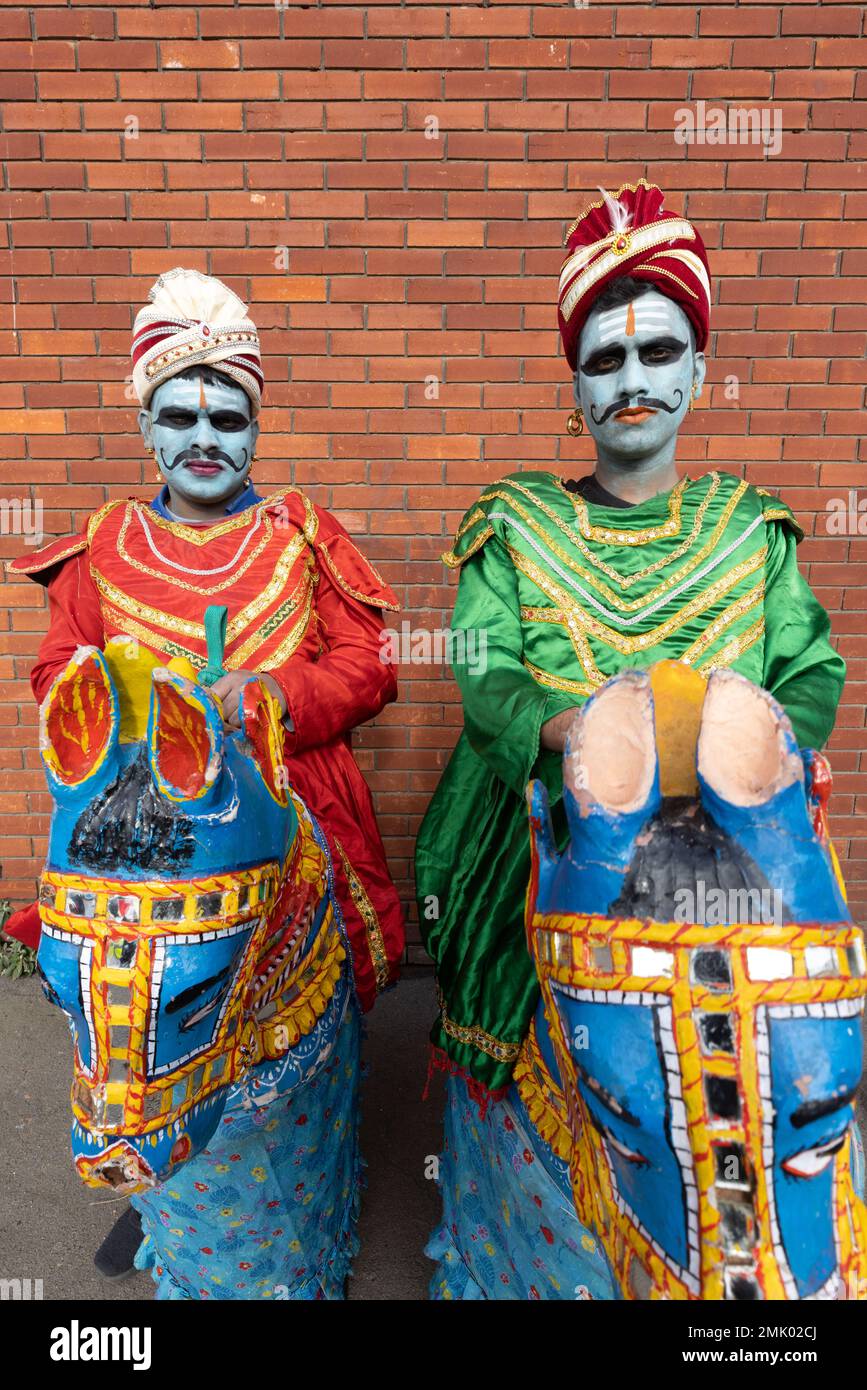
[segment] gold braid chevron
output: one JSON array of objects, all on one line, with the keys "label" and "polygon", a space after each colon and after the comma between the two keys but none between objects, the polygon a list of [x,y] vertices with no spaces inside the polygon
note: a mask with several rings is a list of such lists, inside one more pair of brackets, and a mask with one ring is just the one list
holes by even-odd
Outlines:
[{"label": "gold braid chevron", "polygon": [[[721,486],[720,474],[712,474],[710,486],[698,507],[689,533],[679,545],[645,567],[624,576],[592,551],[579,533],[575,532],[548,504],[522,487],[518,487],[558,528],[578,549],[591,566],[605,575],[624,592],[658,571],[676,563],[690,550],[700,533],[708,507]],[[702,561],[716,546],[748,485],[742,482],[738,485],[701,550],[665,582],[674,584]],[[625,611],[631,606],[624,603],[595,575],[584,570],[565,552],[560,551],[527,514],[522,512],[537,533],[546,538],[551,549],[562,556],[576,572],[584,574],[614,605],[621,604]],[[636,601],[636,606],[663,591],[665,586],[661,585],[642,600]],[[512,499],[506,499],[518,510],[517,506]]]},{"label": "gold braid chevron", "polygon": [[129,613],[106,603],[102,605],[103,619],[109,621],[117,628],[118,632],[142,642],[146,646],[158,653],[173,657],[185,657],[198,669],[204,669],[207,663],[207,658],[195,652],[192,648],[182,645],[165,636],[165,629],[161,632],[151,630],[135,620]]},{"label": "gold braid chevron", "polygon": [[135,510],[141,511],[139,504],[129,501],[117,539],[117,552],[121,558],[139,572],[149,577],[204,597],[209,597],[222,592],[237,582],[270,544],[274,531],[272,519],[268,513],[253,509],[264,522],[262,536],[249,552],[232,570],[229,576],[211,585],[198,584],[149,565],[130,554],[126,545],[126,536]]},{"label": "gold braid chevron", "polygon": [[569,499],[577,515],[581,535],[587,540],[595,540],[606,544],[636,546],[676,535],[680,531],[683,495],[690,481],[688,477],[683,477],[671,491],[668,503],[669,518],[665,523],[632,531],[624,527],[594,526],[590,521],[587,504],[579,494],[570,492],[559,481],[555,480]]},{"label": "gold braid chevron", "polygon": [[[638,599],[627,601],[614,592],[591,570],[587,570],[557,544],[547,531],[536,522],[530,513],[506,493],[496,493],[490,495],[507,502],[536,534],[547,548],[571,570],[586,580],[614,607],[624,612],[633,612],[661,596],[699,566],[716,547],[748,485],[742,482],[733,494],[708,538],[698,551],[680,568]],[[716,483],[712,485],[699,507],[689,536],[674,551],[664,555],[642,570],[621,579],[615,570],[593,554],[580,538],[543,502],[527,491],[527,496],[572,540],[595,568],[616,579],[621,589],[628,589],[638,581],[676,562],[690,548],[700,531],[706,510],[719,485],[719,475],[716,475]]]},{"label": "gold braid chevron", "polygon": [[703,676],[707,676],[717,669],[730,666],[763,637],[765,629],[764,617],[762,617],[742,634],[732,639],[710,660],[695,667]]},{"label": "gold braid chevron", "polygon": [[619,653],[627,655],[650,648],[662,642],[691,618],[705,611],[747,576],[763,568],[767,555],[767,546],[763,545],[751,556],[729,570],[726,574],[704,589],[656,627],[633,637],[621,633],[590,615],[571,595],[557,585],[544,570],[515,547],[509,545],[507,549],[516,568],[535,584],[551,601],[561,614],[572,635],[573,626],[591,634]]},{"label": "gold braid chevron", "polygon": [[[167,630],[205,642],[204,624],[180,618],[143,603],[108,580],[91,560],[91,574],[101,595],[116,608],[152,625],[158,630]],[[283,593],[293,567],[306,544],[304,533],[298,532],[284,549],[275,563],[272,577],[262,591],[227,623],[227,643],[231,641],[249,628],[265,609]]]}]

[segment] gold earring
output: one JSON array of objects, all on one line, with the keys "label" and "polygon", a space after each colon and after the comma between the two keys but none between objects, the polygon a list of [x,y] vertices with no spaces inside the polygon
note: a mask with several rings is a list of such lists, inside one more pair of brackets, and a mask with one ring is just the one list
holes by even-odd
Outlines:
[{"label": "gold earring", "polygon": [[584,431],[584,419],[582,410],[576,407],[567,418],[566,427],[568,433],[573,437],[578,437],[582,435]]},{"label": "gold earring", "polygon": [[688,407],[688,412],[694,411],[697,386],[695,382],[692,385],[690,393],[690,399]]}]

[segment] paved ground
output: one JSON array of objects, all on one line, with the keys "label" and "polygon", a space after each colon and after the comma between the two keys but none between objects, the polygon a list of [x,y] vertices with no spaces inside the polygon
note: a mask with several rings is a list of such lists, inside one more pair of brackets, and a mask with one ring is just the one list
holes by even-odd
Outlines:
[{"label": "paved ground", "polygon": [[[67,1137],[72,1048],[65,1019],[43,999],[38,983],[33,979],[0,982],[0,1278],[42,1279],[45,1299],[132,1300],[150,1299],[153,1287],[149,1275],[139,1274],[121,1284],[105,1284],[94,1270],[90,1257],[121,1210],[124,1202],[85,1188],[73,1170]],[[362,1245],[349,1295],[356,1300],[424,1300],[432,1267],[422,1249],[439,1212],[436,1185],[424,1177],[425,1156],[439,1152],[443,1086],[437,1078],[429,1102],[421,1102],[427,1067],[426,1037],[436,1007],[431,975],[411,971],[398,988],[380,1000],[370,1019],[365,1055],[370,1070],[363,1097],[362,1142],[369,1169],[361,1225]]]}]

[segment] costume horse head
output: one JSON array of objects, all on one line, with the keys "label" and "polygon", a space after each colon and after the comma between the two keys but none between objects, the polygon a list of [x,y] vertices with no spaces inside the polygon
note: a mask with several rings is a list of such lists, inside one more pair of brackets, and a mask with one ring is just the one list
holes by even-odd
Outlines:
[{"label": "costume horse head", "polygon": [[565,1102],[559,1152],[567,1160],[578,1219],[597,1233],[619,1294],[626,1299],[795,1299],[867,1297],[867,1212],[855,1192],[851,1164],[853,1103],[861,1072],[861,1016],[867,984],[863,938],[849,916],[823,814],[830,780],[824,758],[799,751],[788,718],[773,698],[730,670],[716,671],[708,682],[681,664],[663,663],[651,672],[629,671],[609,682],[575,717],[564,759],[564,792],[572,842],[561,857],[555,850],[543,785],[529,787],[534,865],[526,912],[529,940],[542,988],[544,1014],[537,1016],[537,1061],[561,1081]]},{"label": "costume horse head", "polygon": [[42,932],[38,963],[47,996],[68,1014],[74,1039],[73,1156],[86,1183],[131,1192],[151,1187],[201,1150],[214,1133],[231,1088],[292,1048],[327,1007],[346,959],[329,892],[327,857],[306,809],[284,785],[283,730],[276,701],[255,678],[242,688],[242,731],[225,734],[218,704],[182,659],[165,667],[135,642],[116,637],[104,649],[79,648],[41,707],[41,753],[55,806],[40,893]]}]

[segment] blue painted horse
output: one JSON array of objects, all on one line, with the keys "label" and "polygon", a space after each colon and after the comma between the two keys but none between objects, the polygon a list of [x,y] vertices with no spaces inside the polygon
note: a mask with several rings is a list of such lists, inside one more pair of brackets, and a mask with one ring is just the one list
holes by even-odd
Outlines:
[{"label": "blue painted horse", "polygon": [[74,1043],[72,1148],[76,1169],[87,1184],[133,1195],[145,1236],[136,1263],[152,1270],[159,1298],[303,1299],[341,1298],[354,1251],[360,1165],[357,1136],[360,1022],[326,840],[287,784],[280,713],[270,693],[254,678],[242,691],[242,729],[226,734],[217,701],[180,659],[165,667],[136,643],[116,637],[104,649],[79,648],[46,697],[41,710],[40,747],[54,808],[39,901],[42,930],[38,962],[45,992],[69,1017]]},{"label": "blue painted horse", "polygon": [[662,663],[650,671],[627,671],[608,682],[576,715],[564,755],[564,790],[571,842],[557,854],[543,784],[528,788],[533,864],[526,916],[528,943],[540,979],[541,1000],[507,1095],[481,1112],[460,1078],[450,1077],[442,1181],[445,1220],[428,1250],[440,1262],[431,1288],[434,1298],[787,1300],[867,1298],[867,1221],[854,1104],[862,1066],[861,1019],[867,985],[863,936],[851,920],[824,816],[831,779],[823,757],[798,750],[787,715],[769,695],[730,670],[716,671],[707,682],[680,663]]}]

